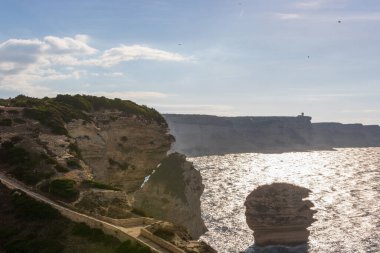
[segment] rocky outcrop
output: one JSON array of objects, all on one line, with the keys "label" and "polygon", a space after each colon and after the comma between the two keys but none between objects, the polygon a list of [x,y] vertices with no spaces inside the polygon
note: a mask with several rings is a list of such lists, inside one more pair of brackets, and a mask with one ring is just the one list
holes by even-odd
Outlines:
[{"label": "rocky outcrop", "polygon": [[[155,218],[170,221],[186,228],[195,239],[207,230],[201,217],[200,199],[203,189],[200,173],[193,168],[182,155],[174,154],[166,157],[174,138],[168,133],[168,127],[163,117],[153,109],[138,105],[130,101],[82,95],[59,95],[55,98],[29,98],[21,95],[12,99],[0,99],[0,158],[1,170],[36,189],[44,192],[50,198],[56,198],[90,215],[118,218],[127,218],[140,212]],[[147,182],[142,186],[155,169],[156,171]]]},{"label": "rocky outcrop", "polygon": [[313,215],[316,211],[312,210],[313,204],[308,200],[303,200],[311,193],[308,189],[285,183],[272,183],[274,184],[260,186],[248,195],[245,202],[246,210],[245,214],[248,226],[254,231],[255,245],[259,246],[278,245],[285,245],[292,246],[307,243],[310,232],[306,229],[314,222]]},{"label": "rocky outcrop", "polygon": [[370,126],[365,126],[361,124],[317,123],[311,123],[311,117],[304,116],[290,117],[221,117],[206,115],[194,115],[166,114],[164,116],[169,125],[171,134],[177,139],[172,148],[172,150],[192,156],[196,156],[232,153],[257,152],[270,153],[311,150],[330,149],[342,147],[376,147],[380,146],[380,127],[376,125]]},{"label": "rocky outcrop", "polygon": [[167,132],[167,128],[154,122],[148,122],[136,117],[128,117],[121,112],[101,111],[92,114],[94,121],[89,123],[82,120],[76,120],[67,124],[67,128],[70,135],[75,139],[81,153],[83,160],[91,167],[94,179],[103,182],[117,186],[127,192],[133,192],[139,189],[146,176],[151,174],[163,158],[165,158],[171,144],[171,139]]},{"label": "rocky outcrop", "polygon": [[149,216],[162,220],[168,221],[181,226],[185,227],[193,238],[198,238],[207,230],[201,217],[200,202],[200,197],[204,189],[200,172],[194,169],[193,164],[185,160],[185,156],[175,153],[165,158],[141,189],[135,193],[133,207]]}]

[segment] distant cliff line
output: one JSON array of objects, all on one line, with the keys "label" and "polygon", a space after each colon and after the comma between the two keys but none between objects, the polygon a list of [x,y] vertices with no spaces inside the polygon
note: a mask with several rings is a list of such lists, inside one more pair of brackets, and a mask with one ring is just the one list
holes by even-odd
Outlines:
[{"label": "distant cliff line", "polygon": [[269,117],[223,117],[208,115],[174,114],[163,114],[169,126],[170,132],[176,139],[172,149],[190,156],[196,156],[220,154],[253,152],[268,153],[317,150],[328,150],[336,148],[353,147],[380,147],[380,126],[374,125],[332,123],[311,123],[311,117],[306,116],[288,117],[273,116]]}]

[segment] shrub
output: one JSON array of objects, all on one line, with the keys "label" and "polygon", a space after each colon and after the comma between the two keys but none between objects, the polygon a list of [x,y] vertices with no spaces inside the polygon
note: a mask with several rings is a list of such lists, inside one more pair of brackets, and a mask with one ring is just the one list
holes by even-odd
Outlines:
[{"label": "shrub", "polygon": [[72,229],[72,234],[78,236],[84,237],[91,241],[96,242],[101,242],[107,245],[111,245],[119,242],[117,239],[109,235],[104,234],[103,230],[90,228],[89,226],[84,223],[75,223],[75,224]]},{"label": "shrub", "polygon": [[10,114],[19,114],[19,111],[17,110],[8,110],[7,112]]},{"label": "shrub", "polygon": [[81,169],[81,165],[79,163],[76,159],[68,159],[67,161],[66,159],[66,163],[70,168],[75,169]]},{"label": "shrub", "polygon": [[5,119],[1,119],[0,122],[0,126],[12,126],[12,120],[8,118],[3,118]]},{"label": "shrub", "polygon": [[14,117],[13,122],[18,124],[22,124],[26,123],[26,121],[20,118],[15,118]]},{"label": "shrub", "polygon": [[75,143],[70,143],[68,146],[69,151],[78,158],[81,159],[82,159],[81,151],[80,150],[77,144]]},{"label": "shrub", "polygon": [[68,179],[56,179],[51,181],[47,187],[47,188],[43,188],[50,193],[54,194],[56,196],[66,200],[73,200],[77,198],[79,194],[79,190],[76,187],[76,183],[74,180]]},{"label": "shrub", "polygon": [[116,253],[128,253],[132,252],[141,253],[150,253],[152,252],[150,248],[144,245],[142,245],[138,243],[131,243],[131,241],[126,241],[120,244],[120,246],[116,249]]},{"label": "shrub", "polygon": [[7,253],[59,253],[63,251],[64,247],[59,241],[54,239],[48,238],[34,238],[30,236],[24,236],[26,237],[16,240],[10,242],[5,245],[5,249]]},{"label": "shrub", "polygon": [[55,168],[58,172],[65,173],[70,171],[70,170],[63,166],[59,164],[57,164],[56,163]]},{"label": "shrub", "polygon": [[84,180],[83,183],[85,186],[92,188],[102,189],[109,190],[120,191],[120,189],[113,186],[98,182],[90,180]]}]

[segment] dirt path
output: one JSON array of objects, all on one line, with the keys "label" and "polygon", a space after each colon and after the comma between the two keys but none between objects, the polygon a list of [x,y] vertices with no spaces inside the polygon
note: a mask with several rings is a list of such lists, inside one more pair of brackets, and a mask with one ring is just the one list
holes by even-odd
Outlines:
[{"label": "dirt path", "polygon": [[[116,234],[123,233],[132,240],[138,241],[138,242],[151,248],[154,252],[161,253],[171,253],[171,252],[163,248],[147,238],[141,236],[140,232],[143,227],[139,226],[126,228],[118,226],[112,224],[95,218],[75,211],[61,205],[35,192],[30,188],[17,181],[6,176],[4,173],[0,172],[0,181],[9,188],[21,190],[34,199],[45,203],[51,206],[56,209],[64,216],[68,218],[77,222],[78,220],[91,221],[91,223],[98,223],[98,227],[103,228],[107,228],[113,230]],[[109,234],[108,231],[103,229],[105,233]],[[71,218],[75,216],[75,220]]]}]

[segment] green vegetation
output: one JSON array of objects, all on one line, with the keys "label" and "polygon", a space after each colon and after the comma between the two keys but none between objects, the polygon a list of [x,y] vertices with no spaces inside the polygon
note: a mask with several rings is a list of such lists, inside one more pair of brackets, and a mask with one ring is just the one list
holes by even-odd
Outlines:
[{"label": "green vegetation", "polygon": [[1,119],[0,122],[0,126],[12,126],[12,120],[8,118],[3,118],[5,119]]},{"label": "green vegetation", "polygon": [[66,162],[67,166],[71,168],[72,169],[81,169],[81,165],[79,163],[76,159],[70,159],[66,160]]},{"label": "green vegetation", "polygon": [[41,189],[52,194],[58,197],[68,201],[72,201],[76,199],[79,195],[79,191],[76,187],[76,183],[74,180],[68,179],[55,179]]},{"label": "green vegetation", "polygon": [[151,253],[150,248],[143,245],[137,243],[133,243],[130,241],[126,241],[122,243],[115,238],[109,235],[104,234],[102,230],[98,229],[91,228],[84,223],[76,223],[72,230],[72,234],[78,236],[86,238],[90,241],[97,242],[101,242],[106,245],[119,245],[115,249],[115,253]]},{"label": "green vegetation", "polygon": [[35,169],[43,163],[47,163],[47,158],[48,157],[30,153],[23,148],[15,145],[17,142],[22,141],[18,138],[13,136],[12,141],[6,141],[1,144],[0,153],[0,163],[6,164],[11,167],[10,173],[16,178],[28,184],[35,184],[43,179],[47,179],[53,175],[53,171],[46,169],[47,170]]},{"label": "green vegetation", "polygon": [[104,234],[100,229],[93,229],[83,223],[74,223],[61,216],[58,211],[47,205],[32,199],[24,193],[20,191],[12,191],[6,188],[0,183],[0,252],[9,253],[61,253],[65,252],[76,253],[130,253],[134,252],[145,253],[151,253],[150,249],[144,246],[127,241],[122,243],[117,238]]},{"label": "green vegetation", "polygon": [[118,243],[119,241],[113,237],[109,235],[104,234],[103,230],[90,228],[89,226],[84,223],[76,223],[73,228],[72,230],[72,234],[75,235],[87,238],[89,240],[95,242],[101,242],[107,245],[111,245],[115,243]]},{"label": "green vegetation", "polygon": [[109,158],[108,160],[110,165],[114,167],[115,165],[118,169],[123,170],[124,170],[124,171],[128,169],[130,165],[131,164],[125,163],[127,162],[121,163],[120,162],[113,160],[115,159]]},{"label": "green vegetation", "polygon": [[98,182],[90,180],[84,180],[83,183],[83,185],[88,187],[93,188],[109,190],[120,191],[120,189],[113,186]]},{"label": "green vegetation", "polygon": [[50,206],[44,203],[35,200],[29,197],[23,192],[17,190],[13,192],[12,197],[12,203],[16,212],[19,217],[25,218],[33,220],[39,219],[50,220],[60,217],[60,215],[58,211]]},{"label": "green vegetation", "polygon": [[159,228],[153,232],[153,234],[167,241],[171,241],[174,238],[175,234],[171,231],[160,228]]},{"label": "green vegetation", "polygon": [[55,168],[58,172],[62,173],[66,173],[70,171],[69,169],[57,163],[55,166]]},{"label": "green vegetation", "polygon": [[134,208],[130,211],[135,214],[143,217],[147,217],[147,216],[144,211],[143,211],[139,209]]},{"label": "green vegetation", "polygon": [[78,143],[70,143],[68,146],[68,148],[71,154],[72,154],[77,157],[77,158],[82,159],[82,155],[80,150],[77,144]]},{"label": "green vegetation", "polygon": [[130,252],[137,253],[152,253],[151,249],[149,247],[142,245],[138,244],[134,244],[129,241],[125,241],[116,249],[116,253],[132,253]]},{"label": "green vegetation", "polygon": [[14,123],[21,124],[25,124],[26,122],[26,121],[20,118],[14,118],[13,121]]},{"label": "green vegetation", "polygon": [[10,114],[19,114],[19,111],[17,110],[8,110],[7,112]]},{"label": "green vegetation", "polygon": [[24,116],[38,121],[51,129],[52,133],[57,134],[68,134],[64,124],[76,119],[82,119],[86,122],[91,120],[87,113],[100,110],[119,110],[123,112],[127,115],[138,115],[150,121],[154,121],[160,124],[166,125],[166,122],[162,116],[154,109],[138,105],[130,100],[110,99],[104,97],[100,97],[83,95],[58,95],[54,98],[46,98],[41,99],[29,97],[22,95],[20,95],[12,99],[0,99],[0,104],[9,106],[24,107],[26,108],[23,110]]}]

